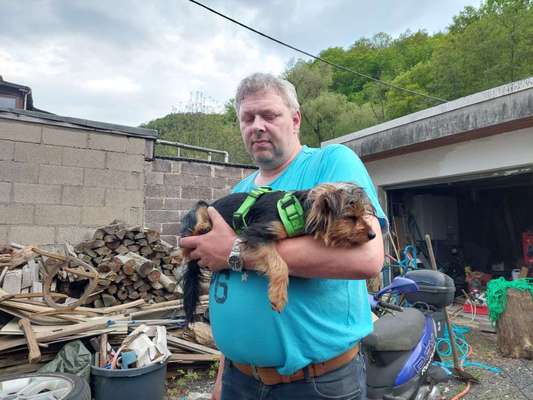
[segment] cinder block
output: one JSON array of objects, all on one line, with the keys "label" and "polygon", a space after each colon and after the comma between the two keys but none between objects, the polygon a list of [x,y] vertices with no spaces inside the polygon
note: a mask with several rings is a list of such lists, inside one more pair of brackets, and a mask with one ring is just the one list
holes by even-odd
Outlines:
[{"label": "cinder block", "polygon": [[8,242],[8,234],[9,226],[7,225],[0,225],[0,243],[4,243]]},{"label": "cinder block", "polygon": [[54,184],[77,185],[81,185],[83,182],[83,168],[69,167],[61,166],[41,165],[40,168],[39,179],[39,183],[46,184]]},{"label": "cinder block", "polygon": [[88,136],[87,132],[81,130],[75,129],[65,129],[45,126],[43,129],[43,143],[47,144],[63,146],[70,147],[83,148],[87,148],[87,140]]},{"label": "cinder block", "polygon": [[72,244],[77,244],[83,241],[91,238],[94,233],[95,229],[93,228],[77,226],[68,226],[64,227],[56,227],[56,232],[55,243],[63,243],[68,242]]},{"label": "cinder block", "polygon": [[161,239],[170,244],[173,246],[177,246],[177,237],[174,235],[161,235]]},{"label": "cinder block", "polygon": [[128,189],[143,189],[144,185],[144,173],[135,171],[131,171],[133,172],[127,172],[127,176],[126,187]]},{"label": "cinder block", "polygon": [[140,207],[130,207],[123,210],[123,219],[127,224],[134,225],[144,225],[144,209]]},{"label": "cinder block", "polygon": [[54,227],[32,226],[12,226],[9,232],[9,240],[10,240],[23,245],[32,245],[49,244],[54,243],[55,237],[55,231]]},{"label": "cinder block", "polygon": [[104,206],[105,192],[105,188],[99,188],[80,186],[63,186],[63,194],[61,203],[65,205],[97,206]]},{"label": "cinder block", "polygon": [[19,143],[21,142],[15,144],[15,155],[14,160],[18,162],[23,162],[37,164],[42,164],[61,165],[62,152],[63,150],[61,147],[41,144],[27,143]]},{"label": "cinder block", "polygon": [[37,205],[35,209],[35,223],[38,225],[79,225],[81,220],[81,207],[61,205]]},{"label": "cinder block", "polygon": [[178,235],[180,230],[180,223],[162,223],[162,227],[161,232],[162,235]]},{"label": "cinder block", "polygon": [[134,154],[142,154],[144,159],[145,149],[145,139],[139,138],[128,137],[128,142],[126,150],[127,153]]},{"label": "cinder block", "polygon": [[61,185],[26,184],[22,183],[14,183],[14,202],[19,203],[48,204],[59,204],[61,199]]},{"label": "cinder block", "polygon": [[183,186],[181,192],[181,197],[184,199],[206,200],[210,200],[212,197],[212,192],[211,188],[207,187],[185,186]]},{"label": "cinder block", "polygon": [[193,207],[197,202],[199,200],[193,199],[181,199],[165,198],[164,201],[164,205],[163,209],[166,210],[170,210],[187,211]]},{"label": "cinder block", "polygon": [[145,219],[146,223],[174,223],[180,221],[179,211],[165,210],[156,210],[152,211],[147,209],[145,212]]},{"label": "cinder block", "polygon": [[0,121],[0,139],[4,139],[9,140],[20,142],[26,142],[41,143],[41,137],[42,129],[40,125],[20,122],[18,121],[12,122]]},{"label": "cinder block", "polygon": [[84,174],[84,185],[90,187],[98,187],[121,188],[125,188],[127,184],[129,173],[125,171],[114,171],[110,170],[90,169],[85,169]]},{"label": "cinder block", "polygon": [[181,169],[181,173],[185,175],[195,175],[208,176],[212,176],[212,166],[207,164],[203,164],[188,162],[182,162]]},{"label": "cinder block", "polygon": [[232,189],[228,188],[226,189],[213,189],[213,200],[215,200],[230,194],[231,190]]},{"label": "cinder block", "polygon": [[8,161],[0,161],[0,181],[14,182],[27,183],[37,183],[39,178],[39,166],[35,164],[22,163],[18,162]]},{"label": "cinder block", "polygon": [[114,219],[123,219],[124,209],[119,209],[117,210],[111,207],[82,207],[82,225],[91,226],[96,226],[107,225],[111,223]]},{"label": "cinder block", "polygon": [[172,170],[172,164],[170,160],[156,159],[152,162],[153,171],[156,172],[171,172]]},{"label": "cinder block", "polygon": [[163,185],[164,183],[164,176],[167,174],[160,172],[155,172],[147,171],[145,168],[145,184],[148,185]]},{"label": "cinder block", "polygon": [[7,140],[0,140],[0,160],[6,160],[10,161],[13,160],[15,143]]},{"label": "cinder block", "polygon": [[88,140],[88,147],[92,149],[110,151],[117,152],[125,153],[128,145],[128,137],[124,136],[110,134],[96,133],[90,133]]},{"label": "cinder block", "polygon": [[8,205],[0,205],[0,223],[5,224],[33,224],[34,205],[6,204]]},{"label": "cinder block", "polygon": [[144,172],[144,156],[139,154],[132,154],[111,152],[107,152],[107,159],[106,166],[108,169],[124,171],[129,171]]},{"label": "cinder block", "polygon": [[166,187],[163,185],[146,185],[145,188],[145,196],[148,198],[164,198],[166,195]]},{"label": "cinder block", "polygon": [[10,183],[4,182],[0,182],[0,203],[6,203],[10,202],[11,192],[11,188],[12,184]]},{"label": "cinder block", "polygon": [[64,148],[63,153],[63,165],[68,166],[83,167],[94,168],[98,168],[105,169],[105,152],[98,150],[83,149],[69,148]]},{"label": "cinder block", "polygon": [[239,167],[221,166],[219,166],[215,165],[214,167],[213,165],[214,176],[217,177],[232,178],[241,180],[243,176],[243,169]]},{"label": "cinder block", "polygon": [[164,199],[160,198],[146,198],[145,201],[145,210],[162,210],[164,205]]},{"label": "cinder block", "polygon": [[105,205],[113,207],[143,207],[144,203],[144,191],[140,190],[129,190],[111,189],[107,188],[105,196]]}]

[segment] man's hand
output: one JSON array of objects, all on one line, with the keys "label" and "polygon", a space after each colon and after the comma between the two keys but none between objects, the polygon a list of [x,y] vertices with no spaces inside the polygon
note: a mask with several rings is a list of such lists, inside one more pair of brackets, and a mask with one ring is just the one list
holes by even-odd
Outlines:
[{"label": "man's hand", "polygon": [[180,247],[190,249],[189,259],[198,260],[198,264],[202,267],[206,267],[212,271],[222,270],[227,268],[227,261],[234,241],[236,237],[235,233],[218,212],[212,206],[207,209],[212,225],[212,230],[206,234],[197,236],[192,236],[179,238],[178,242]]}]

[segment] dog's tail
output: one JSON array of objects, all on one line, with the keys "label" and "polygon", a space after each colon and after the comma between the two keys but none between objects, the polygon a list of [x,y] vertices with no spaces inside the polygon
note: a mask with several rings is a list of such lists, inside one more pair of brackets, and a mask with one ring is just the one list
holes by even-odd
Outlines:
[{"label": "dog's tail", "polygon": [[200,284],[201,272],[197,260],[192,260],[187,263],[185,274],[183,278],[184,279],[183,286],[184,291],[183,300],[184,310],[187,323],[192,322],[199,299],[200,295]]}]

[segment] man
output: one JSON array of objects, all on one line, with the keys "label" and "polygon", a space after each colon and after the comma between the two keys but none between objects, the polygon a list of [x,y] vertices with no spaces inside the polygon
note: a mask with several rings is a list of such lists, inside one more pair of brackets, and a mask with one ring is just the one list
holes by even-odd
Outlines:
[{"label": "man", "polygon": [[278,243],[277,250],[289,266],[290,278],[287,306],[280,314],[272,310],[267,297],[267,279],[253,272],[253,260],[243,259],[244,272],[228,270],[228,257],[239,253],[234,231],[212,207],[208,210],[214,229],[204,235],[179,239],[180,247],[192,249],[191,258],[198,259],[200,265],[214,272],[210,292],[210,317],[215,340],[224,357],[221,361],[213,398],[225,400],[251,399],[308,400],[327,398],[344,399],[366,399],[366,372],[363,358],[359,353],[359,341],[373,330],[364,280],[379,274],[383,261],[383,247],[381,227],[386,227],[386,220],[377,200],[374,187],[363,165],[357,156],[345,146],[335,145],[320,149],[312,149],[301,145],[299,135],[301,116],[295,90],[291,83],[266,74],[252,74],[240,83],[236,96],[236,109],[245,146],[259,169],[234,187],[234,192],[248,192],[254,188],[267,185],[274,189],[305,190],[324,182],[353,182],[364,188],[376,208],[378,218],[372,217],[371,225],[377,235],[375,239],[351,249],[325,247],[309,236],[286,239]]}]

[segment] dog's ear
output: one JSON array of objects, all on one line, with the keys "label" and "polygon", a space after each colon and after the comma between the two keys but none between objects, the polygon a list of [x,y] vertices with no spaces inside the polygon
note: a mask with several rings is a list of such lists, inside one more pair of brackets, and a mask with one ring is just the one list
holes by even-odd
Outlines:
[{"label": "dog's ear", "polygon": [[320,185],[310,191],[308,200],[309,202],[309,212],[306,219],[306,232],[310,234],[325,234],[332,225],[335,219],[339,217],[342,211],[345,198],[345,193],[340,189],[332,185],[328,185]]}]

